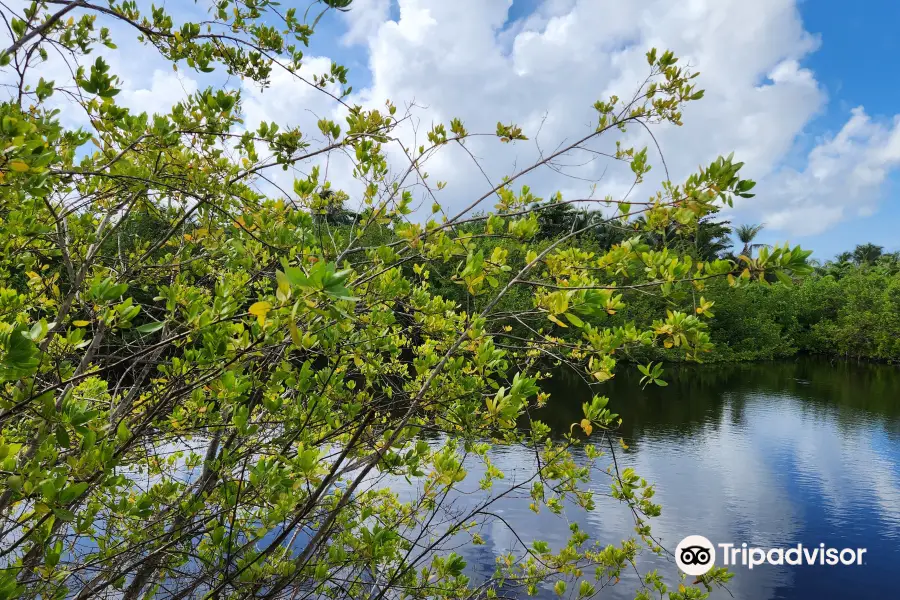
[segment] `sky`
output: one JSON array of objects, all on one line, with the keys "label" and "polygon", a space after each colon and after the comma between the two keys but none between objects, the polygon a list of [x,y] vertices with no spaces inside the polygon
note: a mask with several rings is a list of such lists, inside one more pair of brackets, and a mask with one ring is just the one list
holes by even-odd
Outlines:
[{"label": "sky", "polygon": [[[415,100],[414,118],[425,130],[432,123],[460,117],[471,131],[492,131],[498,121],[518,123],[532,140],[499,148],[497,143],[470,139],[468,156],[461,149],[444,151],[427,166],[432,178],[449,182],[439,199],[454,208],[465,206],[491,188],[485,180],[498,181],[560,143],[589,131],[596,119],[591,104],[612,94],[629,95],[646,74],[645,52],[651,47],[668,48],[699,73],[698,86],[706,90],[705,98],[684,110],[684,126],[654,129],[665,163],[652,151],[653,172],[629,198],[642,201],[656,191],[666,169],[676,182],[723,154],[745,162],[744,175],[758,181],[755,198],[740,201],[726,215],[734,223],[766,223],[759,241],[799,243],[823,260],[865,241],[900,251],[900,222],[900,85],[896,77],[900,41],[894,31],[900,20],[900,3],[890,0],[772,0],[392,0],[355,0],[350,13],[330,13],[321,22],[306,57],[309,70],[321,73],[332,59],[348,67],[354,88],[350,102],[378,108],[388,98],[401,107]],[[177,72],[125,40],[134,35],[113,29],[120,50],[105,53],[113,68],[126,82],[119,100],[135,109],[160,112],[211,81],[183,68]],[[341,118],[341,107],[288,76],[276,76],[263,92],[243,82],[244,111],[248,128],[261,120],[274,120],[314,131],[317,117]],[[596,160],[573,157],[563,175],[546,168],[523,180],[544,198],[559,190],[565,198],[585,198],[596,181],[596,195],[620,197],[631,185],[625,174]],[[185,19],[198,14],[205,1],[157,0]],[[335,164],[329,173],[336,185],[354,193],[349,166]],[[653,144],[643,132],[628,132],[622,140],[638,145]],[[282,0],[304,11],[309,0]],[[136,64],[132,57],[136,51],[149,58]],[[80,118],[63,110],[62,118]]]},{"label": "sky", "polygon": [[[756,198],[740,202],[731,218],[734,223],[765,223],[761,241],[801,243],[822,260],[860,243],[871,242],[900,251],[900,198],[900,90],[895,76],[900,48],[896,27],[900,20],[900,4],[892,0],[857,0],[850,11],[845,0],[761,0],[752,3],[728,0],[651,1],[565,0],[486,0],[479,4],[496,6],[496,14],[462,1],[458,11],[434,8],[438,2],[370,0],[357,5],[358,13],[332,25],[336,34],[349,20],[352,35],[342,39],[362,85],[411,90],[440,83],[441,52],[434,53],[433,75],[417,82],[408,77],[383,75],[384,43],[396,36],[405,19],[413,22],[416,10],[431,9],[438,30],[456,31],[460,47],[480,28],[491,28],[499,56],[534,66],[522,79],[558,86],[558,95],[579,98],[605,90],[605,82],[559,72],[600,63],[630,47],[638,54],[649,47],[672,48],[694,64],[708,93],[697,109],[711,119],[687,112],[682,133],[663,146],[663,155],[684,155],[682,176],[719,155],[733,151],[758,184]],[[554,111],[554,102],[534,100],[534,108]],[[538,57],[528,55],[528,45],[541,47]],[[455,48],[452,40],[440,40],[445,48]],[[446,89],[460,79],[450,74]],[[697,138],[716,140],[713,144],[696,143]],[[705,79],[708,70],[716,81]],[[415,42],[406,47],[414,54]],[[544,45],[533,42],[543,37]]]}]

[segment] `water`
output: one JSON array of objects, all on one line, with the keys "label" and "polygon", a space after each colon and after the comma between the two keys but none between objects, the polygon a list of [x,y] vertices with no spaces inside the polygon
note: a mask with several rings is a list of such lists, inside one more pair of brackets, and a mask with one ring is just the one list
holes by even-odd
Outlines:
[{"label": "water", "polygon": [[[651,521],[654,534],[670,551],[687,534],[704,535],[715,543],[730,542],[758,547],[817,546],[868,548],[862,566],[782,566],[736,567],[727,591],[717,590],[711,598],[761,599],[882,598],[898,597],[894,576],[900,561],[900,368],[804,359],[788,362],[681,368],[667,372],[668,387],[641,389],[637,377],[625,373],[594,391],[610,397],[610,408],[624,419],[621,434],[629,450],[616,449],[621,469],[629,465],[654,484],[664,513]],[[562,516],[530,513],[527,500],[500,500],[492,507],[524,540],[545,539],[558,548],[568,537],[568,523],[574,521],[603,543],[618,543],[633,531],[628,511],[614,499],[598,498],[596,509],[588,514],[572,507]],[[539,416],[559,434],[581,419],[581,403],[593,393],[579,379],[559,377],[552,387],[553,401]],[[470,573],[477,579],[492,573],[496,556],[517,547],[518,538],[496,520],[482,534],[487,544],[456,549],[468,560]],[[496,464],[509,472],[505,486],[533,469],[535,455],[521,448],[500,448],[493,455]],[[654,567],[677,585],[675,562],[660,559],[644,553],[638,563],[643,572]],[[636,576],[626,575],[619,584],[602,591],[602,598],[633,598]],[[471,493],[454,501],[469,504],[477,500],[478,468],[470,469]],[[608,482],[597,480],[597,492],[608,492]],[[539,597],[555,597],[548,588]]]}]

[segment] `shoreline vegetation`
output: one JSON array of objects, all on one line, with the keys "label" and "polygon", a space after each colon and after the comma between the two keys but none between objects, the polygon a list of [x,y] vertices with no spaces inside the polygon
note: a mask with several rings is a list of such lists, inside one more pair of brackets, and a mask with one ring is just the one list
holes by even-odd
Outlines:
[{"label": "shoreline vegetation", "polygon": [[[694,291],[675,292],[668,295],[636,294],[615,314],[594,315],[593,324],[616,328],[633,322],[637,329],[651,327],[656,316],[668,310],[711,316],[706,325],[712,347],[689,358],[689,362],[733,362],[783,359],[805,354],[852,360],[866,360],[893,364],[900,361],[900,252],[889,253],[875,244],[862,244],[825,262],[810,261],[812,272],[775,285],[734,286],[724,279],[708,281],[701,293]],[[591,220],[604,220],[599,212],[578,210],[567,204],[546,204],[537,212],[539,228],[530,246],[536,253],[570,232],[585,230],[561,246],[601,255],[615,245],[637,237],[649,249],[671,248],[699,261],[730,260],[740,265],[741,257],[769,251],[766,245],[752,243],[763,225],[734,226],[713,214],[700,220],[693,228],[671,227],[666,230],[645,230],[642,218],[631,224],[605,223],[588,229]],[[452,268],[431,268],[431,284],[442,296],[466,310],[478,310],[483,304],[482,298],[468,293]],[[516,323],[515,313],[528,315],[537,309],[528,289],[512,290],[501,301],[502,311],[514,316],[507,320],[514,333],[527,333]],[[657,345],[629,350],[621,359],[641,363],[649,361],[685,362],[686,357],[679,349]],[[548,325],[543,331],[549,336],[571,341],[577,339],[582,331],[565,322]],[[475,224],[468,228],[477,248],[485,228]],[[620,287],[646,283],[646,279],[627,280],[620,278],[616,282]],[[515,255],[511,255],[509,264],[516,269]],[[333,218],[332,223],[340,228],[341,218]],[[753,233],[747,240],[741,238],[748,230]],[[777,281],[772,275],[765,282],[771,284]]]}]

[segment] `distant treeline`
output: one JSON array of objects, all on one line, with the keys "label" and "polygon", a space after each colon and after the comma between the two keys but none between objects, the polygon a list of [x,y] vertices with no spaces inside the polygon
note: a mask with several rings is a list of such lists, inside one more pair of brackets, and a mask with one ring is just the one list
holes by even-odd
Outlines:
[{"label": "distant treeline", "polygon": [[[816,266],[814,274],[788,285],[774,281],[772,286],[730,286],[726,280],[711,280],[703,290],[683,295],[664,298],[654,294],[632,296],[625,308],[606,318],[606,323],[625,323],[632,321],[640,328],[648,325],[652,315],[659,315],[661,306],[693,312],[701,296],[714,303],[709,328],[715,348],[705,356],[708,362],[762,360],[788,357],[801,353],[815,353],[857,359],[900,361],[900,253],[886,253],[880,245],[864,244]],[[664,246],[688,253],[700,260],[727,258],[735,260],[742,254],[751,255],[760,251],[764,245],[753,242],[762,225],[734,226],[713,216],[702,219],[694,231],[680,231],[675,226],[643,237],[649,246],[657,248]],[[597,212],[576,210],[565,204],[556,204],[542,211],[534,248],[539,249],[554,239],[577,232],[577,246],[581,249],[595,247],[599,255],[611,246],[638,235],[633,225],[616,221],[608,222]],[[441,293],[474,310],[480,305],[479,298],[470,297],[462,285],[433,276],[432,285],[444,288]],[[682,360],[681,353],[659,347],[648,347],[630,357],[635,360]],[[532,310],[531,298],[525,289],[503,299],[509,313]],[[548,324],[548,331],[563,338],[576,333]],[[473,225],[473,235],[484,235],[479,225]]]},{"label": "distant treeline", "polygon": [[705,297],[715,301],[715,318],[710,321],[710,333],[715,345],[709,360],[728,361],[769,359],[787,357],[800,353],[814,353],[858,359],[871,359],[891,362],[900,360],[900,262],[896,254],[887,254],[872,262],[830,261],[816,268],[816,273],[790,287],[781,285],[732,288],[718,283],[710,285]]}]

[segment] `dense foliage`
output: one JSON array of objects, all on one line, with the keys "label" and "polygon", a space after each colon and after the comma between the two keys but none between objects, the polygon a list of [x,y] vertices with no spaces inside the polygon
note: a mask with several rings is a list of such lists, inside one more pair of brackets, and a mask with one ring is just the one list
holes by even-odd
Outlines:
[{"label": "dense foliage", "polygon": [[[857,359],[862,358],[895,362],[900,360],[900,257],[896,254],[887,254],[869,261],[865,259],[830,261],[816,269],[814,274],[799,281],[792,287],[777,286],[736,289],[718,289],[709,296],[717,300],[716,319],[709,332],[722,358],[742,359],[777,358],[805,352]],[[867,244],[857,248],[871,247]]]},{"label": "dense foliage", "polygon": [[[806,353],[853,359],[865,359],[894,362],[900,359],[900,255],[879,253],[872,260],[860,259],[858,250],[814,268],[814,273],[797,280],[791,285],[730,287],[719,282],[709,283],[704,296],[711,302],[715,318],[710,321],[709,333],[713,346],[703,359],[708,362],[719,361],[764,360],[789,357]],[[660,303],[658,298],[643,299],[647,306],[641,307],[633,303],[628,316],[639,321],[645,310]],[[643,357],[655,360],[682,360],[679,355],[651,348]],[[867,244],[856,247],[871,252],[873,245]]]},{"label": "dense foliage", "polygon": [[[866,243],[816,267],[813,272],[779,285],[735,286],[721,280],[708,281],[700,297],[697,293],[643,294],[635,296],[607,321],[614,324],[634,323],[638,328],[651,326],[655,316],[666,310],[715,315],[707,324],[711,345],[691,359],[707,362],[762,360],[792,357],[803,352],[845,358],[900,362],[900,259],[900,253],[885,253],[882,247]],[[762,225],[733,226],[713,212],[688,227],[673,222],[657,228],[648,228],[642,216],[629,223],[606,222],[600,212],[573,209],[571,204],[546,204],[538,214],[539,228],[534,243],[550,243],[571,232],[579,232],[569,244],[598,251],[636,236],[651,249],[667,247],[700,261],[729,260],[739,263],[758,252],[766,257],[771,250],[764,244],[752,243]],[[684,354],[661,344],[633,349],[626,354],[633,361],[684,361]],[[511,294],[503,301],[508,310],[521,312],[533,309],[530,293]],[[441,295],[464,303],[475,301],[462,288],[447,285]],[[580,334],[560,327],[554,331],[561,339],[576,339]]]},{"label": "dense foliage", "polygon": [[[587,398],[569,436],[551,440],[546,425],[529,417],[531,409],[553,401],[544,389],[546,360],[564,361],[595,382],[613,378],[619,359],[661,347],[695,358],[710,350],[708,286],[753,287],[805,273],[808,252],[781,247],[735,260],[693,257],[690,233],[724,202],[753,195],[732,158],[721,158],[680,184],[668,181],[647,201],[608,198],[609,215],[593,215],[566,231],[553,228],[552,211],[571,202],[556,195],[548,203],[517,183],[522,174],[626,131],[680,123],[682,106],[703,96],[671,52],[647,52],[647,81],[629,98],[597,101],[596,122],[583,137],[472,199],[456,214],[442,204],[422,168],[440,148],[472,138],[460,120],[436,125],[400,168],[386,159],[405,119],[389,102],[382,111],[347,105],[346,72],[338,64],[322,74],[302,77],[303,51],[318,15],[277,8],[269,0],[217,0],[204,23],[180,23],[160,7],[143,14],[134,1],[41,0],[22,11],[0,8],[12,39],[0,57],[6,79],[17,81],[0,114],[0,598],[467,598],[518,595],[546,585],[565,597],[592,597],[632,568],[640,551],[663,552],[650,533],[648,518],[659,513],[650,483],[612,461],[615,400]],[[274,68],[286,70],[344,106],[344,123],[321,120],[315,133],[266,122],[246,130],[239,91],[225,84],[194,93],[164,114],[136,114],[116,103],[118,78],[92,48],[115,45],[109,24],[184,69],[226,73],[265,85]],[[489,507],[498,496],[520,497],[535,511],[593,510],[597,486],[630,507],[637,528],[623,540],[596,540],[558,518],[569,542],[556,548],[529,535],[516,552],[500,557],[494,575],[475,579],[453,547],[481,543],[481,527],[506,525]],[[656,573],[646,573],[636,597],[698,598],[728,575],[716,568],[698,581],[668,588]],[[492,446],[524,443],[536,456],[533,471],[507,480],[492,461]],[[332,153],[352,159],[362,192],[353,198],[317,166]],[[485,471],[478,502],[461,510],[453,502],[474,462]],[[640,182],[650,168],[647,150],[620,146],[614,156]],[[45,81],[40,68],[53,54],[71,67],[72,81]],[[501,145],[527,139],[518,125],[501,123],[486,137]],[[286,171],[294,177],[292,190],[272,189],[266,174]],[[665,385],[659,365],[641,365],[644,384]],[[431,219],[409,218],[415,200],[434,205]],[[389,485],[401,477],[412,482],[413,497],[402,496]],[[59,106],[81,118],[81,128],[62,124]],[[350,9],[350,0],[325,0],[324,8]]]}]

